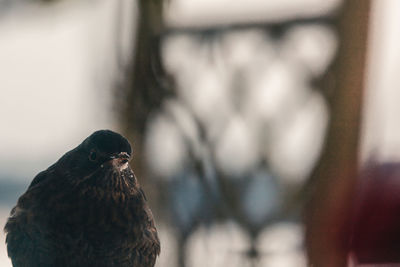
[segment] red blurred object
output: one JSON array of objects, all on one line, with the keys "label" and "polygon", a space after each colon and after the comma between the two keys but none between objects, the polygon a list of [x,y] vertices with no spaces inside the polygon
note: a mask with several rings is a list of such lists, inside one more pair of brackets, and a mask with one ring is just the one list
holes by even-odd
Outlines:
[{"label": "red blurred object", "polygon": [[382,164],[368,164],[365,169],[361,173],[355,197],[355,207],[353,215],[350,243],[351,254],[354,255],[357,263],[367,264],[400,263],[400,163],[386,163]]}]

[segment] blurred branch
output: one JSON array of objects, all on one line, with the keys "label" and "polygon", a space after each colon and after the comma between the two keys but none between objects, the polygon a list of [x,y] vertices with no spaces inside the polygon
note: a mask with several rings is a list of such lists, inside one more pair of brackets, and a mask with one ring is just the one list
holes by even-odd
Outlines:
[{"label": "blurred branch", "polygon": [[145,0],[140,0],[138,3],[138,10],[139,16],[135,49],[133,56],[132,65],[128,66],[124,82],[120,87],[126,87],[127,92],[123,114],[123,118],[126,120],[124,124],[128,127],[127,132],[137,132],[143,134],[148,115],[153,108],[160,107],[161,103],[165,96],[167,90],[158,82],[160,77],[164,77],[165,72],[161,63],[160,48],[160,40],[159,35],[163,28],[162,13],[162,0],[153,1]]},{"label": "blurred branch", "polygon": [[367,38],[370,7],[370,0],[363,1],[349,0],[344,2],[341,15],[338,21],[338,28],[340,44],[337,57],[330,75],[333,75],[335,84],[331,105],[331,119],[322,155],[311,177],[306,189],[311,195],[311,199],[306,211],[306,237],[309,261],[312,266],[346,266],[347,248],[347,229],[351,200],[357,175],[358,166],[359,137],[366,62]]},{"label": "blurred branch", "polygon": [[122,81],[117,86],[117,98],[120,102],[116,104],[120,109],[120,115],[121,124],[125,127],[124,131],[131,139],[135,141],[134,148],[136,152],[140,155],[135,163],[135,169],[140,171],[143,166],[142,147],[146,124],[150,115],[158,110],[161,106],[162,101],[172,93],[166,81],[166,75],[161,60],[160,48],[161,44],[160,34],[164,28],[162,15],[163,11],[163,0],[138,0],[137,5],[139,18],[137,24],[137,28],[134,49],[130,63],[126,68]]}]

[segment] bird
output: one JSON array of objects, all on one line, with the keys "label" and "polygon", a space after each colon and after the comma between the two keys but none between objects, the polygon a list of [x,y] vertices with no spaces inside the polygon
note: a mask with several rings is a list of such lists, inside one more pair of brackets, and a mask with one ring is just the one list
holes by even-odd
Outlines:
[{"label": "bird", "polygon": [[147,203],[146,197],[129,163],[132,156],[132,150],[129,141],[121,135],[110,130],[100,130],[93,133],[75,148],[65,154],[55,163],[35,176],[25,193],[20,196],[16,205],[12,210],[4,228],[8,254],[14,267],[48,267],[53,266],[68,267],[89,266],[104,267],[108,266],[153,267],[160,252],[160,242],[152,213]]}]

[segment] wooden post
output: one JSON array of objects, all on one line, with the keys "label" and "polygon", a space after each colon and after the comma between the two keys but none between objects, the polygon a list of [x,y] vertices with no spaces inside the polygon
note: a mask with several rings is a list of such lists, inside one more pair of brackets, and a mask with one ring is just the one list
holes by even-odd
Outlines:
[{"label": "wooden post", "polygon": [[314,182],[314,186],[310,202],[306,208],[306,241],[309,265],[318,267],[341,266],[346,266],[348,248],[347,239],[347,234],[350,217],[350,211],[358,169],[358,160],[360,133],[360,127],[366,66],[367,41],[370,6],[370,0],[359,1],[355,0],[347,0],[343,4],[338,21],[338,31],[340,44],[337,57],[329,74],[334,82],[334,91],[330,102],[331,106],[331,116],[325,144],[321,157],[311,177]]}]

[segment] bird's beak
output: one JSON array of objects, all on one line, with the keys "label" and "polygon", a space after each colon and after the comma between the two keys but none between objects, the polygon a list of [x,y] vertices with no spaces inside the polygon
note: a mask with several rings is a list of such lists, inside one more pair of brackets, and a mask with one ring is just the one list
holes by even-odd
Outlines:
[{"label": "bird's beak", "polygon": [[122,153],[117,153],[112,155],[110,158],[110,160],[117,161],[121,164],[127,163],[130,159],[130,155],[129,154],[125,152],[120,152]]},{"label": "bird's beak", "polygon": [[116,153],[110,156],[109,159],[108,163],[110,164],[121,171],[122,170],[126,169],[128,167],[128,163],[130,159],[130,155],[129,154],[125,152],[120,152],[122,153]]}]

